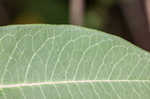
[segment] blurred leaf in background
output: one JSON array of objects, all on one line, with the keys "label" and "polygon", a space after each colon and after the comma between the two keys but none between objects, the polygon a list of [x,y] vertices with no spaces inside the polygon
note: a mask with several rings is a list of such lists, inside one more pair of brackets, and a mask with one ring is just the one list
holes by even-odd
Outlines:
[{"label": "blurred leaf in background", "polygon": [[[83,25],[87,27],[92,28],[100,29],[103,31],[116,35],[120,36],[133,43],[145,49],[149,50],[150,48],[149,44],[150,40],[149,37],[150,37],[148,24],[147,15],[148,12],[145,11],[146,7],[145,6],[145,0],[82,0],[82,4],[80,0],[72,0],[74,3],[70,2],[71,0],[4,0],[0,0],[0,25],[17,24],[41,23],[50,24],[69,24],[82,23],[78,25]],[[72,19],[74,16],[74,19],[78,19],[73,22]],[[76,13],[78,12],[82,12],[80,14]],[[75,8],[72,11],[71,8]],[[70,12],[72,13],[74,14],[70,14]],[[71,5],[74,4],[74,6]]]},{"label": "blurred leaf in background", "polygon": [[109,24],[108,19],[109,16],[108,15],[109,11],[113,5],[114,6],[117,2],[119,0],[87,0],[87,4],[85,17],[85,26],[96,28],[100,29],[104,29],[105,26],[108,22]]},{"label": "blurred leaf in background", "polygon": [[41,0],[26,0],[22,1],[24,2],[24,8],[22,12],[21,12],[17,15],[15,20],[14,23],[46,23],[57,24],[61,24],[68,23],[69,22],[68,9],[69,9],[68,6],[68,0],[43,0],[45,1]]},{"label": "blurred leaf in background", "polygon": [[123,37],[128,40],[131,41],[131,37],[130,37],[128,28],[123,15],[122,10],[120,7],[120,0],[87,0],[87,4],[85,20],[85,26],[94,28],[103,30],[103,31],[117,35]]},{"label": "blurred leaf in background", "polygon": [[[14,16],[13,23],[16,24],[24,24],[35,23],[39,23],[58,24],[68,24],[69,22],[69,0],[31,0],[14,0],[16,1],[15,5],[18,9],[19,10],[15,17]],[[86,5],[85,11],[84,22],[84,26],[90,27],[91,28],[95,28],[104,30],[109,23],[111,23],[111,20],[109,20],[109,11],[113,5],[114,6],[117,2],[119,0],[85,0],[85,7]],[[13,3],[8,3],[11,4]]]}]

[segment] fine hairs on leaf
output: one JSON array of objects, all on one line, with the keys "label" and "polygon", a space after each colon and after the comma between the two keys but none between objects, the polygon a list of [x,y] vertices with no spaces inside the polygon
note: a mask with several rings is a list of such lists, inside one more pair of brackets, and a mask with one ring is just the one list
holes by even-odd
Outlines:
[{"label": "fine hairs on leaf", "polygon": [[41,24],[37,25],[20,25],[4,26],[0,27],[0,99],[150,99],[150,54],[142,49],[137,47],[136,46],[121,38],[113,35],[96,30],[76,26],[66,25],[52,25]]}]

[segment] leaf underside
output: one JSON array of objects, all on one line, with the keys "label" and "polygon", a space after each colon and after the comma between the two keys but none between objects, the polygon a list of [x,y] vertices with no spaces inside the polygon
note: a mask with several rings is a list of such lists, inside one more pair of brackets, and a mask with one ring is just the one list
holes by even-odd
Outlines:
[{"label": "leaf underside", "polygon": [[150,99],[150,54],[143,50],[118,37],[98,31],[75,26],[63,25],[21,25],[19,26],[12,26],[0,27],[0,99]]}]

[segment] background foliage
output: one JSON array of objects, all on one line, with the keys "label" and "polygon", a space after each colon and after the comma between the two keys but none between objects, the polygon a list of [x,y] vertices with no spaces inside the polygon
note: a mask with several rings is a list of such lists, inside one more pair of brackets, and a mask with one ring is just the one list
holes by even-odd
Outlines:
[{"label": "background foliage", "polygon": [[[122,37],[135,44],[147,50],[150,50],[150,44],[149,46],[150,41],[149,24],[150,22],[148,21],[149,15],[148,11],[149,5],[150,3],[146,0],[83,0],[84,2],[84,21],[82,25],[87,27],[99,29]],[[17,24],[41,23],[50,24],[74,24],[69,20],[71,20],[70,15],[70,10],[71,4],[69,3],[73,0],[1,0],[0,5],[0,25]],[[76,4],[76,8],[80,7]],[[74,0],[75,1],[83,1],[81,0]]]}]

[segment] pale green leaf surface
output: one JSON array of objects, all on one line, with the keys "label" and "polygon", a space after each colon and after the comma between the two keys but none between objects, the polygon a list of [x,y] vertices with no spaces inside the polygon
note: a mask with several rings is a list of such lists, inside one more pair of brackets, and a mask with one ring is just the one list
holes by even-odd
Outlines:
[{"label": "pale green leaf surface", "polygon": [[126,41],[118,37],[114,36],[98,31],[75,26],[59,25],[22,25],[18,26],[12,26],[0,27],[0,99],[150,99],[150,54],[147,52],[138,48]]}]

